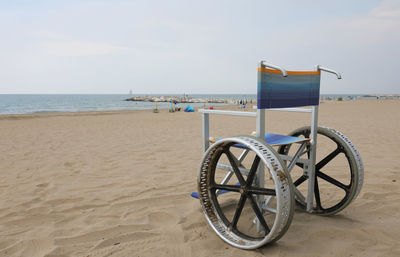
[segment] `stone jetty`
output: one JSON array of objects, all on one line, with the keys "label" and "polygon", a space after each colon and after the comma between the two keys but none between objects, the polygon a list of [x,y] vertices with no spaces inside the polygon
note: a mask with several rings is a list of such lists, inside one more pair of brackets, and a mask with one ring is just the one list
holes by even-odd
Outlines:
[{"label": "stone jetty", "polygon": [[175,101],[179,103],[227,103],[231,104],[235,103],[235,100],[229,99],[218,99],[198,98],[174,96],[135,96],[124,100],[127,101],[134,101],[155,102],[166,102]]},{"label": "stone jetty", "polygon": [[361,97],[366,97],[380,99],[400,99],[400,94],[367,94],[369,95],[364,95]]}]

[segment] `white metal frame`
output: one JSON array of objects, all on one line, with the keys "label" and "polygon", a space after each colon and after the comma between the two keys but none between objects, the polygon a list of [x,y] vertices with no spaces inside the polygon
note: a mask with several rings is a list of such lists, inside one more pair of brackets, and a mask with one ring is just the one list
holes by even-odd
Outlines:
[{"label": "white metal frame", "polygon": [[[306,144],[304,141],[294,156],[280,155],[282,159],[289,162],[287,168],[290,173],[296,162],[303,163],[304,174],[308,177],[308,188],[307,197],[304,197],[301,192],[294,187],[296,196],[307,204],[307,211],[311,213],[313,209],[314,193],[315,170],[316,154],[317,132],[318,122],[318,106],[312,106],[312,109],[302,108],[283,108],[267,109],[274,111],[282,111],[306,113],[311,113],[311,131],[309,145],[310,143],[310,159],[300,158],[305,152],[303,152]],[[199,111],[202,115],[203,136],[202,140],[203,144],[203,152],[206,152],[209,147],[209,140],[210,136],[209,131],[209,126],[210,122],[209,117],[210,114],[225,115],[249,117],[256,117],[256,136],[263,141],[266,130],[265,122],[266,120],[266,113],[265,109],[259,109],[255,112],[232,111],[200,109]],[[284,68],[271,64],[261,60],[260,65],[261,69],[266,67],[281,71],[283,77],[287,77],[287,72]],[[263,164],[260,163],[258,175],[259,186],[263,188],[264,174],[264,169]],[[317,71],[324,71],[335,74],[339,80],[341,78],[341,74],[336,71],[316,65],[315,67]],[[229,180],[233,173],[228,173],[222,182],[224,184]],[[266,205],[264,204],[261,197],[259,199],[260,206]],[[259,222],[256,222],[257,226],[259,230]],[[243,157],[242,155],[239,160]]]}]

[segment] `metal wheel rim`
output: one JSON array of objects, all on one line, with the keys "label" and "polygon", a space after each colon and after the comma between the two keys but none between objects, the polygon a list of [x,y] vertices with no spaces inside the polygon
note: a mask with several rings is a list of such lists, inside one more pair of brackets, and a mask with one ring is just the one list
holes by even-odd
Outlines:
[{"label": "metal wheel rim", "polygon": [[[244,249],[254,249],[277,240],[285,233],[289,226],[293,216],[294,199],[291,180],[287,173],[286,168],[279,156],[273,149],[253,137],[241,136],[242,137],[227,138],[219,141],[211,146],[204,155],[200,166],[198,180],[198,188],[199,196],[203,211],[209,224],[218,235],[221,238],[226,242],[236,247]],[[277,200],[277,211],[274,222],[268,234],[263,237],[255,238],[250,238],[246,235],[231,230],[227,225],[226,217],[222,215],[217,202],[210,189],[207,185],[211,184],[210,169],[215,171],[214,163],[211,161],[211,157],[220,158],[213,156],[221,146],[234,143],[242,144],[256,153],[260,157],[260,161],[269,168],[271,176],[274,182]]]}]

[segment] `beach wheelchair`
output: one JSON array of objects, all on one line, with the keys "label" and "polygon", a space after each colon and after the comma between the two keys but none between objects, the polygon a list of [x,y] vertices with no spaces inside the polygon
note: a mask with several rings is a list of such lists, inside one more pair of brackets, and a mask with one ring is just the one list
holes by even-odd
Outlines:
[{"label": "beach wheelchair", "polygon": [[[346,136],[334,129],[317,126],[321,71],[332,73],[340,80],[341,76],[338,72],[317,65],[315,71],[288,71],[278,66],[261,61],[258,70],[257,112],[213,110],[201,109],[203,132],[202,144],[204,152],[198,173],[198,192],[191,195],[199,199],[205,216],[209,224],[219,237],[232,246],[244,249],[254,249],[275,241],[282,237],[290,226],[294,213],[295,205],[307,212],[319,215],[330,215],[338,213],[351,203],[360,192],[363,182],[363,164],[358,150]],[[245,116],[256,118],[256,130],[253,134],[226,138],[211,138],[209,132],[209,114]],[[288,135],[265,133],[266,109],[272,110],[307,113],[311,113],[311,125],[296,129]]]}]

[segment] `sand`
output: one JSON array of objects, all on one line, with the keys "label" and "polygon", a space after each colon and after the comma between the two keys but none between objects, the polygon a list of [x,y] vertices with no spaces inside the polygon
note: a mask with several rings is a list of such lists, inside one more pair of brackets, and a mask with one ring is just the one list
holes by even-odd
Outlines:
[{"label": "sand", "polygon": [[[292,225],[283,238],[272,245],[253,251],[240,250],[227,245],[211,230],[200,210],[199,201],[189,197],[190,192],[195,191],[197,171],[201,157],[201,115],[197,113],[168,113],[166,109],[155,115],[150,111],[135,111],[21,115],[0,115],[0,256],[242,256],[400,256],[400,100],[360,100],[342,102],[327,102],[320,105],[320,124],[340,130],[353,141],[362,155],[365,167],[365,182],[359,197],[341,213],[332,217],[322,217],[296,211]],[[215,116],[211,118],[211,134],[217,136],[232,136],[238,134],[246,134],[255,129],[255,118]],[[300,126],[308,124],[309,115],[272,112],[268,114],[267,126],[271,132],[287,133]]]}]

